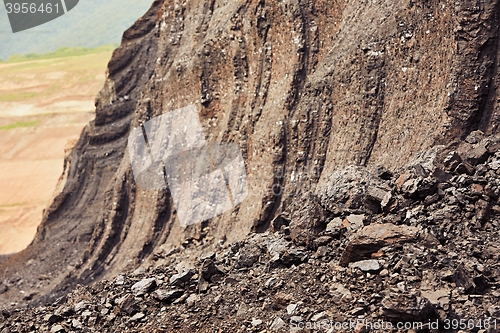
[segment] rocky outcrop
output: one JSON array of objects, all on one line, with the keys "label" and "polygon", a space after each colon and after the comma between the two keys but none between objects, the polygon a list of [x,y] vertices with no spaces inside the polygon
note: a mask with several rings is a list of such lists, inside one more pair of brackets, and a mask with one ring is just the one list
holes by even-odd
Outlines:
[{"label": "rocky outcrop", "polygon": [[[498,133],[498,58],[499,0],[475,1],[297,1],[155,1],[148,13],[126,31],[109,64],[107,82],[96,100],[96,119],[88,125],[65,163],[66,184],[44,215],[35,240],[25,251],[0,262],[0,281],[9,288],[0,296],[2,306],[45,303],[66,294],[77,284],[87,284],[156,261],[164,262],[174,253],[183,253],[193,260],[200,251],[243,240],[250,233],[289,228],[294,239],[305,248],[291,254],[287,265],[302,262],[305,250],[327,241],[317,238],[331,219],[363,214],[386,214],[387,223],[417,225],[422,206],[411,206],[415,201],[425,200],[425,205],[435,207],[442,222],[434,235],[441,243],[448,233],[443,226],[453,229],[457,206],[465,210],[468,220],[463,225],[478,229],[488,225],[488,217],[497,204],[482,197],[498,190],[484,179],[485,163],[498,146],[468,135],[478,130],[487,135]],[[248,175],[249,197],[235,209],[204,223],[183,228],[176,221],[176,211],[168,190],[148,190],[136,187],[126,146],[130,131],[153,117],[192,104],[198,108],[207,141],[236,142],[242,150]],[[430,170],[424,161],[398,172],[420,153],[441,145],[418,159],[455,151],[443,167]],[[454,184],[461,185],[472,176],[477,194],[463,195]],[[461,144],[480,145],[468,154],[460,151]],[[358,187],[358,182],[365,175],[373,181]],[[355,178],[338,178],[346,170]],[[380,172],[378,179],[366,175]],[[337,224],[338,236],[345,231]]]}]

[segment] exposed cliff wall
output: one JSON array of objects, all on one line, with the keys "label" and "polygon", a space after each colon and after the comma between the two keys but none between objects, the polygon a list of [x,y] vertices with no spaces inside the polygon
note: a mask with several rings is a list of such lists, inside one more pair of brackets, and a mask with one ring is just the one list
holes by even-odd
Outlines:
[{"label": "exposed cliff wall", "polygon": [[[60,295],[77,283],[86,283],[140,265],[142,261],[162,256],[183,243],[187,256],[199,245],[214,246],[220,240],[239,240],[252,231],[264,231],[278,214],[300,207],[304,193],[312,193],[326,182],[330,174],[348,165],[381,166],[394,170],[404,165],[417,153],[436,145],[461,139],[476,129],[496,134],[498,121],[498,60],[499,0],[475,1],[282,1],[165,1],[156,0],[145,16],[124,33],[123,41],[110,60],[108,81],[96,100],[96,118],[86,128],[66,163],[65,173],[67,180],[64,189],[47,210],[35,240],[26,250],[0,263],[0,276],[10,287],[1,297],[5,302],[19,299],[19,290],[28,291],[25,299],[43,300]],[[149,191],[136,187],[126,147],[128,132],[151,118],[190,104],[197,105],[208,141],[236,142],[242,148],[248,173],[249,196],[238,208],[212,220],[183,230],[176,221],[175,209],[168,191]],[[277,183],[285,190],[281,196],[272,193]]]}]

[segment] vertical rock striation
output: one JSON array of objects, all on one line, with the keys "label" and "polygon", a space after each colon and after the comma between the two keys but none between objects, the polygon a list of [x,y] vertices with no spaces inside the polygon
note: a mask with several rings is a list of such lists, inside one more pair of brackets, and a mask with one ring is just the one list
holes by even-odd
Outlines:
[{"label": "vertical rock striation", "polygon": [[[25,291],[25,301],[44,302],[58,297],[78,283],[86,284],[121,271],[137,267],[160,252],[167,253],[182,244],[189,249],[215,246],[219,240],[239,240],[250,232],[267,230],[276,217],[309,202],[311,194],[336,171],[350,165],[364,166],[371,170],[380,165],[392,171],[403,166],[416,154],[436,145],[460,140],[477,129],[490,134],[498,133],[498,66],[499,0],[471,1],[394,1],[292,0],[282,1],[246,0],[224,1],[216,0],[166,1],[156,0],[149,11],[124,33],[121,46],[116,50],[109,64],[106,84],[96,99],[96,118],[84,130],[78,143],[65,162],[64,189],[46,211],[35,240],[26,250],[0,263],[0,278],[11,286],[0,298],[3,304],[19,298],[19,291]],[[130,131],[153,117],[192,104],[198,108],[208,142],[235,142],[242,149],[248,174],[249,194],[246,200],[234,210],[201,224],[182,229],[176,221],[176,212],[168,190],[154,191],[138,188],[134,181],[127,149],[127,138]]]}]

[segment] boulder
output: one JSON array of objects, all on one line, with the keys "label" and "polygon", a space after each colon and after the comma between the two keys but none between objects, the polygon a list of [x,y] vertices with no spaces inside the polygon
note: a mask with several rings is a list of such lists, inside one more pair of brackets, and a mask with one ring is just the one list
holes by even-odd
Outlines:
[{"label": "boulder", "polygon": [[327,211],[320,205],[319,200],[314,196],[310,194],[301,197],[294,202],[289,208],[291,210],[290,235],[294,243],[298,245],[312,245],[313,241],[321,230],[321,222],[327,220]]},{"label": "boulder", "polygon": [[413,322],[426,321],[438,317],[438,312],[428,299],[420,297],[414,294],[407,295],[401,294],[391,294],[382,300],[382,306],[383,316],[388,320],[402,322]]},{"label": "boulder", "polygon": [[409,226],[399,226],[389,223],[384,224],[373,224],[365,227],[358,231],[350,240],[340,259],[340,265],[346,267],[349,263],[362,260],[369,259],[371,255],[380,249],[385,246],[396,244],[402,244],[416,240],[418,233],[418,228]]},{"label": "boulder", "polygon": [[289,249],[283,254],[283,255],[281,260],[284,265],[289,266],[293,265],[294,264],[299,264],[306,261],[308,257],[306,248],[302,247],[294,247]]},{"label": "boulder", "polygon": [[317,191],[321,206],[335,213],[340,213],[345,211],[375,213],[381,212],[382,207],[381,203],[387,200],[391,193],[391,189],[383,179],[368,171],[366,167],[358,166],[349,166],[342,170],[334,172],[329,176],[327,181]]},{"label": "boulder", "polygon": [[458,152],[462,160],[474,166],[484,163],[488,158],[490,154],[487,147],[491,144],[490,140],[484,139],[479,142],[475,144],[464,143],[459,147]]}]

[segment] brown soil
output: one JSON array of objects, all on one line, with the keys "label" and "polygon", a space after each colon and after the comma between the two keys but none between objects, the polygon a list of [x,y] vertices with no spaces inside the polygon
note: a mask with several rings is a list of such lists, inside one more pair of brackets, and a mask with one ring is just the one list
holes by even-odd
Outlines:
[{"label": "brown soil", "polygon": [[[43,211],[54,198],[57,183],[62,174],[65,154],[76,142],[86,124],[94,118],[94,99],[105,79],[105,66],[110,55],[109,51],[86,56],[33,61],[21,63],[0,64],[0,241],[0,255],[19,252],[30,244],[42,219]],[[62,190],[62,183],[58,190]]]},{"label": "brown soil", "polygon": [[[75,141],[79,136],[83,127],[92,119],[93,115],[88,113],[61,114],[46,116],[34,127],[18,128],[0,131],[0,185],[0,254],[14,253],[23,249],[32,241],[42,217],[43,211],[53,198],[54,192],[57,182],[63,171],[64,150],[68,142]],[[7,117],[0,119],[0,124],[8,123],[37,121],[41,117]]]}]

